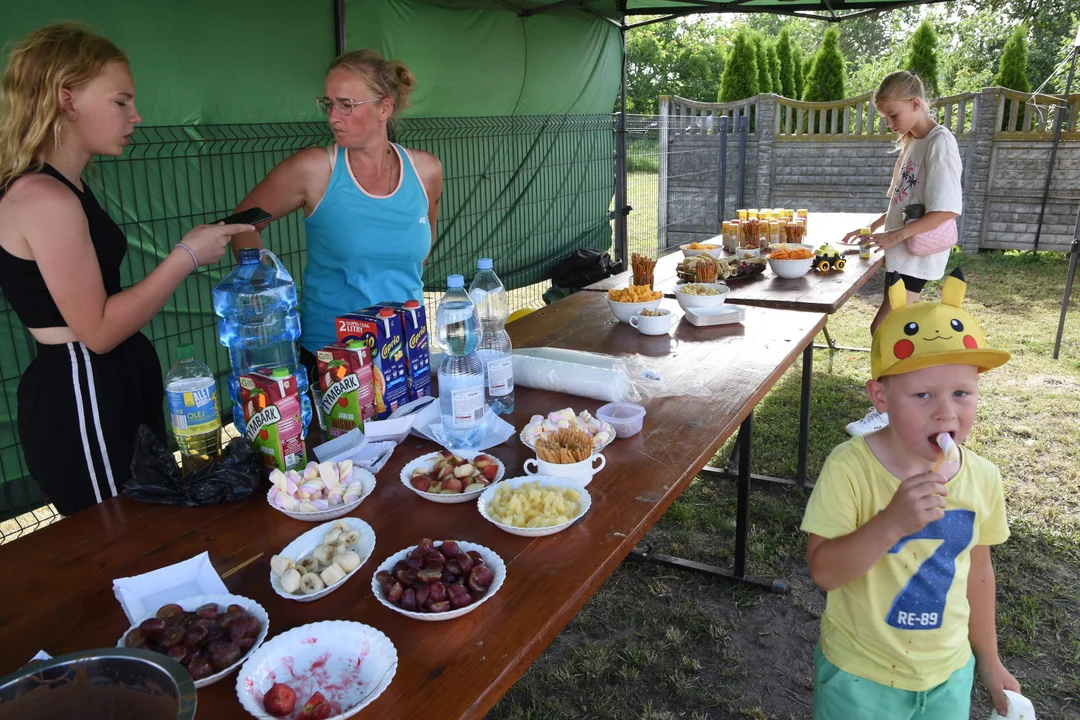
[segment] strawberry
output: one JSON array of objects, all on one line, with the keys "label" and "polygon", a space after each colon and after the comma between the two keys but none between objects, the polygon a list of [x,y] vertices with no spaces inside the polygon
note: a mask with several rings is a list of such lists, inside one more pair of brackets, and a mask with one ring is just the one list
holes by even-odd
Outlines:
[{"label": "strawberry", "polygon": [[280,717],[292,713],[296,700],[295,692],[289,687],[280,683],[275,683],[264,696],[264,706],[267,712],[276,717]]},{"label": "strawberry", "polygon": [[320,692],[315,692],[305,704],[299,715],[297,716],[297,720],[325,720],[331,716],[332,712],[330,704]]}]

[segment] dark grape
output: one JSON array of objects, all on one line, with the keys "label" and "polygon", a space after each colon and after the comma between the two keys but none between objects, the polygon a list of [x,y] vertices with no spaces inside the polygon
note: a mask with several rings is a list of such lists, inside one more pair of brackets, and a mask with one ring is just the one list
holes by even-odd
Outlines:
[{"label": "dark grape", "polygon": [[176,646],[170,647],[166,655],[179,662],[183,662],[188,653],[187,648],[182,645],[174,645]]},{"label": "dark grape", "polygon": [[430,589],[430,598],[436,603],[444,601],[447,599],[448,595],[446,587],[442,582],[436,582],[428,586]]},{"label": "dark grape", "polygon": [[445,565],[447,559],[445,555],[436,550],[428,553],[425,558],[425,565],[429,566],[433,564],[440,566]]},{"label": "dark grape", "polygon": [[143,648],[147,647],[146,637],[140,628],[135,628],[128,633],[125,639],[125,646],[132,648]]},{"label": "dark grape", "polygon": [[376,581],[380,583],[380,584],[384,584],[393,577],[389,571],[383,570],[377,573],[375,577]]},{"label": "dark grape", "polygon": [[422,584],[415,588],[416,606],[421,606],[425,604],[430,594],[431,585]]},{"label": "dark grape", "polygon": [[451,559],[446,562],[444,566],[444,571],[454,575],[459,575],[463,574],[462,569],[456,559]]},{"label": "dark grape", "polygon": [[173,616],[182,614],[184,611],[180,605],[173,603],[171,604],[167,604],[161,607],[157,612],[156,616],[161,619],[167,619]]},{"label": "dark grape", "polygon": [[170,627],[160,634],[157,639],[158,644],[164,648],[170,648],[179,644],[184,640],[186,633],[185,629],[178,627]]},{"label": "dark grape", "polygon": [[476,551],[468,551],[467,554],[474,560],[474,565],[481,565],[485,564],[483,557]]},{"label": "dark grape", "polygon": [[244,638],[254,638],[258,636],[261,630],[261,625],[258,618],[249,615],[246,629],[244,633]]},{"label": "dark grape", "polygon": [[232,643],[238,643],[245,635],[247,628],[247,624],[246,620],[244,621],[237,620],[229,626],[229,638]]},{"label": "dark grape", "polygon": [[422,549],[425,554],[435,549],[434,541],[428,538],[424,538],[417,544],[417,549]]},{"label": "dark grape", "polygon": [[164,619],[156,617],[145,620],[141,623],[139,628],[145,636],[154,637],[166,629],[167,625]]},{"label": "dark grape", "polygon": [[449,601],[444,601],[440,602],[436,602],[431,604],[427,609],[428,612],[435,613],[445,612],[451,609],[451,605]]},{"label": "dark grape", "polygon": [[210,660],[205,657],[197,657],[191,659],[187,667],[188,671],[194,680],[202,679],[214,674],[214,670]]},{"label": "dark grape", "polygon": [[439,547],[439,552],[448,558],[454,558],[459,554],[460,550],[457,541],[447,540],[448,541],[443,541]]},{"label": "dark grape", "polygon": [[417,569],[417,570],[423,567],[425,562],[423,557],[415,553],[410,553],[406,560],[406,565],[411,568]]},{"label": "dark grape", "polygon": [[457,609],[464,607],[472,603],[472,597],[467,593],[451,597],[450,604],[452,608]]},{"label": "dark grape", "polygon": [[196,613],[201,618],[214,620],[218,618],[219,612],[218,606],[214,603],[208,603],[197,608]]},{"label": "dark grape", "polygon": [[404,588],[401,583],[397,582],[396,581],[386,599],[395,604],[399,604],[404,593]]},{"label": "dark grape", "polygon": [[405,590],[401,599],[401,608],[404,610],[414,612],[417,610],[417,603],[415,591],[411,588]]},{"label": "dark grape", "polygon": [[242,652],[246,652],[252,648],[256,642],[257,638],[253,637],[246,637],[241,639],[238,643],[238,647]]},{"label": "dark grape", "polygon": [[242,606],[238,604],[230,604],[227,608],[227,612],[238,612],[246,614],[246,609]]},{"label": "dark grape", "polygon": [[229,645],[229,641],[219,638],[210,640],[206,643],[204,652],[209,655],[221,648]]},{"label": "dark grape", "polygon": [[473,569],[469,576],[468,582],[470,590],[477,592],[485,592],[494,580],[494,573],[486,566],[480,566]]},{"label": "dark grape", "polygon": [[444,569],[441,576],[441,581],[448,585],[456,584],[461,576],[453,573],[448,569]]},{"label": "dark grape", "polygon": [[427,584],[435,583],[441,579],[443,572],[440,565],[431,565],[426,566],[417,573],[419,582]]},{"label": "dark grape", "polygon": [[200,645],[206,642],[208,638],[208,632],[205,627],[197,625],[187,630],[183,641],[185,646],[192,647]]},{"label": "dark grape", "polygon": [[475,563],[472,557],[466,553],[459,553],[456,557],[456,561],[461,570],[461,574],[468,574],[472,569]]},{"label": "dark grape", "polygon": [[403,568],[395,572],[393,578],[398,582],[405,584],[409,584],[410,582],[407,572],[407,568]]},{"label": "dark grape", "polygon": [[240,649],[236,646],[230,645],[214,651],[210,658],[212,666],[219,671],[223,670],[238,661],[241,656]]}]

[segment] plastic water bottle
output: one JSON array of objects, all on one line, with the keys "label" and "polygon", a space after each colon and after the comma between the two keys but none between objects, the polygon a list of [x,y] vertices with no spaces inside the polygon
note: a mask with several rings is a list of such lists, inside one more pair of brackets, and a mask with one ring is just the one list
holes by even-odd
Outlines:
[{"label": "plastic water bottle", "polygon": [[177,362],[170,370],[165,381],[165,389],[173,435],[181,452],[182,465],[185,473],[191,470],[208,464],[219,457],[221,448],[220,442],[222,425],[216,391],[215,377],[208,366],[196,360],[193,345],[187,344],[177,348],[175,355]]},{"label": "plastic water bottle", "polygon": [[312,411],[308,390],[307,371],[299,362],[296,344],[301,332],[296,290],[291,276],[273,253],[265,249],[240,249],[238,266],[213,289],[214,312],[220,317],[218,328],[220,343],[229,349],[232,372],[228,380],[235,427],[243,434],[245,426],[240,398],[239,376],[254,371],[285,367],[296,376],[301,399],[301,411],[305,433],[309,425]]},{"label": "plastic water bottle", "polygon": [[443,429],[449,449],[476,448],[486,433],[486,406],[483,367],[476,351],[481,342],[482,332],[476,307],[465,290],[463,275],[450,275],[447,279],[448,290],[438,304],[436,314],[436,333],[437,341],[444,354],[438,369],[439,402]]},{"label": "plastic water bottle", "polygon": [[484,370],[487,403],[495,413],[506,415],[514,411],[514,391],[512,351],[511,341],[505,327],[509,314],[509,301],[507,292],[492,268],[492,259],[482,257],[478,262],[478,271],[470,285],[469,294],[477,308],[482,328],[482,338],[478,351]]}]

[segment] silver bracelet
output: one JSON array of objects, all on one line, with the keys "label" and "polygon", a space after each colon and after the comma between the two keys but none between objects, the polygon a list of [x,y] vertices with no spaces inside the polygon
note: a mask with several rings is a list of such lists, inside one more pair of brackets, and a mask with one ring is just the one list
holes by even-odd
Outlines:
[{"label": "silver bracelet", "polygon": [[193,262],[194,269],[197,270],[199,265],[197,258],[194,252],[186,245],[182,242],[177,243],[176,247],[182,248],[188,252]]}]

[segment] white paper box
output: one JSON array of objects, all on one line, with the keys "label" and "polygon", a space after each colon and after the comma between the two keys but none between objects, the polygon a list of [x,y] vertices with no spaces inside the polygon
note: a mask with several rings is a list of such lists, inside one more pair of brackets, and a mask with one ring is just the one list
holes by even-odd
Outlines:
[{"label": "white paper box", "polygon": [[193,558],[137,576],[113,580],[113,590],[130,623],[154,613],[157,609],[166,604],[194,596],[228,594],[228,589],[212,566],[207,551]]}]

